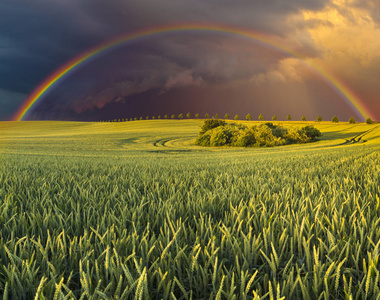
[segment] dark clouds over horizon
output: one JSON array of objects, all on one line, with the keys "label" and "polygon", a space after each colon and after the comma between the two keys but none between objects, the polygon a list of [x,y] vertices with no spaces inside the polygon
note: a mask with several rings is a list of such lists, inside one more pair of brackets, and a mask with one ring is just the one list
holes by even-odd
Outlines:
[{"label": "dark clouds over horizon", "polygon": [[[372,79],[378,75],[380,58],[375,52],[377,44],[370,39],[378,33],[378,19],[374,13],[379,6],[373,1],[353,2],[344,6],[341,1],[283,0],[228,1],[224,0],[192,1],[170,0],[165,1],[85,0],[15,0],[0,3],[0,120],[9,119],[28,94],[58,67],[73,57],[86,50],[119,35],[143,29],[178,23],[206,23],[236,26],[266,33],[276,37],[281,42],[301,53],[307,53],[311,60],[325,62],[337,75],[362,96],[370,109],[375,111],[380,108],[376,96],[379,88],[377,82]],[[300,63],[277,51],[264,45],[228,34],[179,32],[154,36],[126,44],[100,57],[79,69],[49,92],[41,102],[33,108],[29,119],[65,119],[90,120],[165,114],[184,112],[234,113],[233,108],[238,113],[291,114],[313,118],[317,115],[341,114],[342,119],[352,115],[359,117],[332,89]],[[344,44],[330,41],[336,33],[346,37],[364,27],[368,42],[361,51],[348,50],[341,54]],[[318,13],[340,11],[338,24],[335,18],[324,19]]]}]

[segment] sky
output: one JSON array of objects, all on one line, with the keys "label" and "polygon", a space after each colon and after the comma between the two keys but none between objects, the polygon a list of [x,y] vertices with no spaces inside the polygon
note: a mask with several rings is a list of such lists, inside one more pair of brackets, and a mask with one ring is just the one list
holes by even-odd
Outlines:
[{"label": "sky", "polygon": [[[215,115],[238,114],[242,119],[248,112],[256,119],[260,113],[270,120],[275,113],[282,121],[289,113],[295,121],[303,116],[312,121],[320,114],[326,121],[336,115],[343,121],[353,116],[360,122],[364,118],[335,87],[310,65],[326,70],[352,91],[361,105],[375,120],[380,121],[380,50],[380,2],[376,0],[184,0],[111,0],[14,0],[0,2],[0,120],[10,120],[20,106],[35,89],[60,66],[88,50],[120,36],[171,25],[205,24],[227,28],[240,28],[248,32],[260,33],[279,47],[231,33],[207,30],[175,31],[154,34],[129,41],[106,51],[79,66],[42,95],[26,116],[25,120],[73,120],[88,121],[192,113]],[[297,56],[286,53],[284,48]]]}]

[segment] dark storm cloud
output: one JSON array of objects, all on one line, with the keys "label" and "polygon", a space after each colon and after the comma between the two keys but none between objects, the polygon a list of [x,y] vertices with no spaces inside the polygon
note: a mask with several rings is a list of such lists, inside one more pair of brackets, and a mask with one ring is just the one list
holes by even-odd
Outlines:
[{"label": "dark storm cloud", "polygon": [[25,94],[17,93],[5,90],[0,89],[0,121],[7,120],[9,119],[9,115],[14,111],[17,109],[19,103],[24,99],[26,95]]},{"label": "dark storm cloud", "polygon": [[[75,1],[71,0],[14,0],[0,3],[0,48],[14,52],[17,59],[26,61],[34,59],[40,59],[36,63],[36,68],[42,64],[50,64],[55,65],[57,61],[62,61],[76,54],[80,51],[118,34],[161,24],[184,22],[211,22],[230,24],[277,33],[285,32],[286,27],[280,22],[285,19],[280,17],[305,8],[312,9],[318,9],[322,7],[325,1],[297,0],[289,1],[275,0],[270,2],[261,0],[255,1],[222,1],[218,0],[200,1],[186,1],[176,0],[158,1],[154,0],[134,1],[114,0],[116,1],[94,0]],[[1,63],[6,65],[6,60],[1,51],[0,55]]]},{"label": "dark storm cloud", "polygon": [[112,51],[85,65],[58,85],[56,89],[48,95],[41,105],[55,103],[60,110],[71,109],[77,113],[96,108],[102,108],[109,102],[116,102],[125,101],[126,97],[145,92],[151,89],[156,89],[160,95],[167,93],[171,89],[189,86],[193,87],[220,84],[243,79],[248,81],[255,72],[264,72],[267,67],[276,56],[283,59],[283,55],[274,50],[263,47],[259,47],[252,41],[234,37],[222,35],[217,37],[212,33],[203,33],[192,34],[184,40],[183,36],[177,34],[152,37],[142,42],[141,41],[129,43],[123,47]]},{"label": "dark storm cloud", "polygon": [[[160,25],[175,23],[214,23],[241,27],[265,32],[282,37],[287,36],[293,29],[294,24],[287,22],[287,16],[298,13],[302,9],[321,10],[329,0],[294,0],[290,1],[278,0],[250,0],[238,1],[216,0],[200,1],[169,0],[163,1],[152,0],[136,1],[116,0],[112,1],[98,0],[13,0],[0,3],[0,89],[23,94],[31,92],[33,88],[64,62],[85,50],[118,35]],[[143,92],[150,89],[168,89],[186,85],[198,85],[242,78],[248,78],[252,69],[263,72],[265,60],[261,55],[261,61],[244,63],[252,54],[252,49],[245,49],[242,42],[239,56],[228,48],[228,39],[223,39],[208,37],[203,39],[198,36],[185,36],[180,43],[178,35],[173,40],[167,39],[167,44],[150,42],[148,50],[142,46],[130,49],[127,64],[133,72],[126,72],[121,69],[108,70],[103,84],[99,86],[100,79],[92,94],[81,97],[73,97],[71,101],[62,102],[62,98],[58,94],[50,99],[49,107],[70,107],[75,110],[99,107],[107,101],[117,101],[118,97]],[[81,90],[88,85],[88,92],[94,82],[83,75],[80,86],[71,85],[72,91]],[[138,60],[148,60],[154,65],[142,63]],[[313,48],[312,41],[307,41],[307,47]],[[104,67],[99,67],[97,73],[102,72]],[[123,93],[122,89],[129,89],[129,93]],[[133,61],[136,66],[129,66]],[[20,103],[21,100],[11,100]],[[115,57],[120,60],[120,55]],[[78,101],[78,106],[73,104]]]}]

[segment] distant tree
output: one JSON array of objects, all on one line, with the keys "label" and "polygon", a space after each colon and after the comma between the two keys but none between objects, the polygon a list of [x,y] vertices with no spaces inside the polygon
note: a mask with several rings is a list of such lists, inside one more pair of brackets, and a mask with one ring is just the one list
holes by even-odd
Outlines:
[{"label": "distant tree", "polygon": [[239,116],[236,114],[234,118],[235,120],[239,120]]},{"label": "distant tree", "polygon": [[149,118],[149,116],[146,116],[146,120],[150,119]]},{"label": "distant tree", "polygon": [[115,118],[113,122],[117,122],[117,118],[116,120]]},{"label": "distant tree", "polygon": [[289,122],[291,119],[292,119],[290,115],[288,114],[286,118]]},{"label": "distant tree", "polygon": [[252,120],[252,116],[248,113],[246,116],[246,120],[248,121]]},{"label": "distant tree", "polygon": [[366,120],[366,124],[373,124],[374,122],[371,118],[367,118]]},{"label": "distant tree", "polygon": [[122,121],[123,122],[125,122],[127,120],[123,118]]},{"label": "distant tree", "polygon": [[306,117],[304,116],[302,116],[301,119],[301,121],[306,121]]},{"label": "distant tree", "polygon": [[229,114],[227,112],[224,117],[225,119],[229,119]]},{"label": "distant tree", "polygon": [[178,116],[179,119],[183,119],[183,114],[181,112]]},{"label": "distant tree", "polygon": [[166,119],[168,119],[168,115],[165,114],[164,117]]},{"label": "distant tree", "polygon": [[134,119],[136,122],[138,120],[136,116]]},{"label": "distant tree", "polygon": [[161,115],[158,115],[157,119],[161,119]]},{"label": "distant tree", "polygon": [[140,120],[143,120],[143,117],[141,115]]},{"label": "distant tree", "polygon": [[332,122],[337,123],[339,122],[339,118],[336,116],[335,115],[332,119]]},{"label": "distant tree", "polygon": [[156,117],[154,116],[152,116],[152,119],[156,119]]},{"label": "distant tree", "polygon": [[322,117],[320,115],[317,117],[317,121],[320,122],[322,121]]},{"label": "distant tree", "polygon": [[218,119],[219,117],[218,113],[215,114],[215,119]]},{"label": "distant tree", "polygon": [[274,119],[274,121],[278,119],[276,115],[275,114],[272,118],[273,121]]},{"label": "distant tree", "polygon": [[261,113],[258,118],[260,120],[264,120],[264,117]]},{"label": "distant tree", "polygon": [[195,118],[199,118],[199,114],[197,112],[195,115]]},{"label": "distant tree", "polygon": [[186,116],[189,120],[191,118],[191,114],[189,113],[187,113]]},{"label": "distant tree", "polygon": [[205,115],[206,120],[207,119],[209,118],[209,114],[207,112]]},{"label": "distant tree", "polygon": [[130,121],[133,121],[133,118],[130,118]]},{"label": "distant tree", "polygon": [[175,119],[175,115],[173,114],[171,117],[171,119]]},{"label": "distant tree", "polygon": [[355,118],[351,116],[348,122],[351,124],[355,124],[356,122]]}]

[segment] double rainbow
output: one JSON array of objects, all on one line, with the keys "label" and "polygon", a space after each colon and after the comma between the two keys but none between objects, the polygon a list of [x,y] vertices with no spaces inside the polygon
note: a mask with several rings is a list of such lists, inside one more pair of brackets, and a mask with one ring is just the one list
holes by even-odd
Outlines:
[{"label": "double rainbow", "polygon": [[179,25],[173,25],[139,31],[116,38],[88,50],[68,62],[59,68],[41,83],[27,98],[14,115],[12,119],[16,121],[23,120],[31,108],[41,99],[43,95],[59,83],[59,81],[90,59],[95,57],[105,51],[112,48],[132,40],[148,36],[172,32],[200,31],[222,33],[226,33],[251,39],[261,42],[268,46],[271,46],[291,56],[301,60],[313,70],[342,96],[345,101],[364,119],[368,117],[374,117],[360,98],[345,84],[341,80],[321,66],[311,62],[304,56],[289,50],[277,43],[274,38],[262,33],[235,27],[214,25],[184,24]]}]

